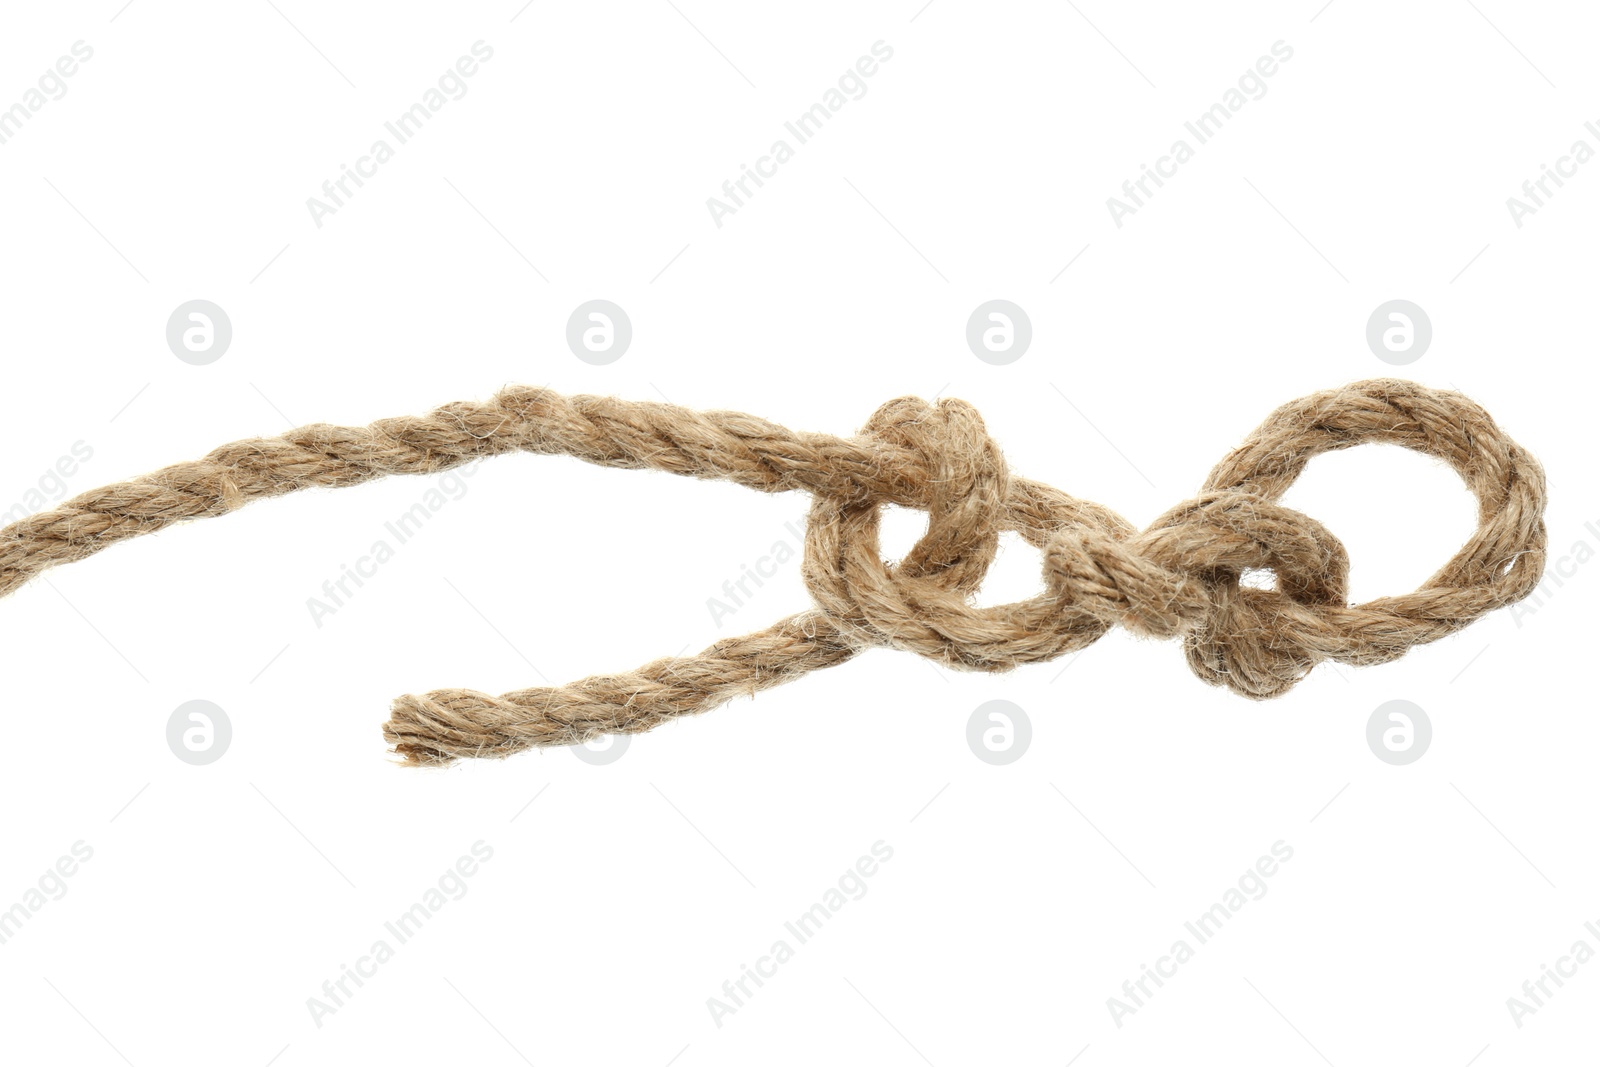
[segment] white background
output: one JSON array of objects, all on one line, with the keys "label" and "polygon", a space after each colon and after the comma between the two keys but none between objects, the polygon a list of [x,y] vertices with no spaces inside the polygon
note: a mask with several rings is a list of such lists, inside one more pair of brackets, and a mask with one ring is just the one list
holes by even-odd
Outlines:
[{"label": "white background", "polygon": [[[77,840],[94,854],[0,951],[6,1059],[87,1064],[632,1063],[1132,1064],[1216,1059],[1259,1064],[1566,1063],[1591,1054],[1600,962],[1584,967],[1519,1029],[1505,1003],[1600,921],[1600,866],[1594,855],[1594,568],[1578,563],[1531,614],[1500,613],[1387,667],[1320,669],[1283,700],[1255,705],[1192,678],[1177,647],[1111,634],[1077,658],[997,676],[956,674],[888,650],[647,735],[605,767],[557,750],[431,772],[394,767],[378,732],[392,695],[458,685],[494,692],[623,668],[760,626],[807,605],[796,559],[719,629],[705,602],[788,532],[808,501],[547,457],[495,459],[320,629],[305,604],[428,489],[409,478],[293,496],[119,546],[32,583],[0,606],[8,752],[0,908],[16,903]],[[1014,468],[1145,522],[1195,492],[1212,463],[1277,405],[1314,390],[1395,372],[1468,393],[1547,465],[1552,559],[1600,545],[1592,456],[1597,162],[1516,227],[1505,202],[1600,119],[1593,12],[1578,3],[1074,4],[572,2],[332,5],[114,0],[8,8],[0,43],[0,107],[13,105],[79,39],[94,56],[0,151],[6,386],[0,501],[17,504],[79,440],[94,454],[54,495],[74,493],[305,421],[361,424],[522,383],[753,412],[798,428],[849,434],[891,396],[953,394],[977,404]],[[1414,588],[1471,532],[1473,502],[1447,467],[1390,447],[1319,458],[1286,501],[1327,523],[1351,550],[1355,600]],[[895,54],[827,127],[719,229],[705,203],[881,39]],[[1120,1028],[1106,1002],[1281,839],[1295,854],[1223,931]],[[305,205],[481,39],[495,54],[426,128],[319,229]],[[1294,58],[1121,229],[1105,204],[1282,39]],[[797,956],[719,1027],[707,1003],[881,839],[894,856]],[[480,839],[494,855],[415,939],[318,1027],[306,1005]],[[1433,720],[1432,749],[1405,768],[1381,763],[1365,745],[1367,717],[1389,699],[1414,700]],[[1029,311],[1033,346],[1008,367],[980,363],[964,344],[967,315],[997,296]],[[591,297],[625,307],[635,340],[614,365],[588,366],[565,347],[566,317]],[[1420,361],[1396,370],[1367,350],[1367,316],[1395,297],[1427,309],[1435,339]],[[227,309],[235,339],[217,363],[190,367],[166,348],[166,317],[196,297]],[[226,708],[234,740],[218,763],[193,768],[167,750],[166,719],[191,698]],[[994,768],[966,748],[967,717],[991,698],[1026,708],[1034,740],[1019,762]],[[1037,554],[1011,542],[980,600],[1015,600],[1037,588]],[[920,525],[893,514],[887,548],[908,547]]]}]

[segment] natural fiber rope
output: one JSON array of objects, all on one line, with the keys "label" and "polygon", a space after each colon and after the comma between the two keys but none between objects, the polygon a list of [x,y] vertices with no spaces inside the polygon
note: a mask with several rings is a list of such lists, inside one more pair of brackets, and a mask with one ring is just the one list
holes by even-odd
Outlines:
[{"label": "natural fiber rope", "polygon": [[[397,698],[383,735],[413,764],[507,755],[528,747],[580,743],[602,734],[639,732],[839,662],[873,645],[903,648],[957,668],[997,672],[1085,647],[1115,624],[1151,637],[1183,637],[1190,666],[1202,679],[1255,699],[1278,696],[1324,659],[1360,665],[1390,661],[1527,595],[1540,580],[1545,558],[1544,479],[1540,465],[1465,396],[1387,378],[1314,394],[1280,408],[1213,470],[1198,496],[1164,514],[1141,533],[1113,511],[1010,473],[975,409],[963,401],[899,398],[881,407],[856,438],[795,432],[750,415],[511,386],[486,403],[453,403],[424,416],[380,420],[363,429],[318,424],[222,446],[205,457],[92,491],[0,530],[0,596],[53,566],[188,519],[225,514],[252,500],[316,486],[348,486],[389,474],[428,474],[511,451],[569,455],[597,464],[728,480],[766,492],[805,490],[815,497],[805,538],[804,577],[817,606],[756,633],[717,642],[697,656],[660,659],[626,673],[501,694],[451,688]],[[1479,500],[1479,528],[1449,562],[1415,592],[1348,606],[1346,549],[1322,524],[1276,503],[1314,455],[1369,442],[1397,444],[1448,461]],[[1026,601],[981,609],[970,602],[1008,529],[1043,551],[1045,591]],[[888,502],[928,512],[928,532],[897,565],[883,562],[878,543],[879,507]],[[1276,589],[1242,587],[1242,571],[1271,568]]]}]

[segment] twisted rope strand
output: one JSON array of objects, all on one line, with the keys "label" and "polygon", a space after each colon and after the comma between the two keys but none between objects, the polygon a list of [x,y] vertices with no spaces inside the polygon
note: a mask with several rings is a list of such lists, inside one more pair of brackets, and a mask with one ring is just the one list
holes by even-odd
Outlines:
[{"label": "twisted rope strand", "polygon": [[[803,573],[816,606],[756,633],[717,642],[697,655],[656,660],[632,671],[495,695],[449,688],[395,699],[383,736],[412,764],[444,763],[645,730],[851,658],[869,646],[901,647],[958,669],[1001,671],[1085,647],[1117,624],[1143,636],[1183,639],[1190,667],[1204,680],[1258,700],[1282,694],[1324,659],[1359,665],[1392,661],[1414,645],[1435,640],[1531,593],[1543,572],[1545,482],[1538,463],[1465,396],[1384,378],[1320,392],[1282,406],[1213,469],[1198,495],[1139,531],[1114,511],[1010,473],[975,409],[963,401],[900,398],[883,405],[855,438],[796,432],[750,415],[509,386],[487,403],[450,403],[426,415],[379,420],[362,429],[318,424],[222,446],[205,457],[91,491],[0,530],[0,596],[57,564],[79,560],[120,541],[303,488],[353,485],[389,474],[429,474],[510,451],[568,455],[596,464],[727,480],[765,492],[807,491],[814,497],[805,538]],[[1413,593],[1347,604],[1347,551],[1321,523],[1276,503],[1315,455],[1365,443],[1394,443],[1447,461],[1479,500],[1479,527],[1451,560]],[[971,604],[1005,530],[1015,532],[1043,553],[1045,590],[1029,600],[982,609]],[[924,509],[928,532],[897,565],[881,559],[877,528],[884,503]],[[1271,568],[1276,589],[1242,587],[1243,570]]]}]

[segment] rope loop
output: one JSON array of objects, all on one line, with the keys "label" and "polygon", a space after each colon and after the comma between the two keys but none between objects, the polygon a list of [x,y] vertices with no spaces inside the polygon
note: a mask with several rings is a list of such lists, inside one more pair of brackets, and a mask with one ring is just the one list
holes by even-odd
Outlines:
[{"label": "rope loop", "polygon": [[[226,514],[252,500],[310,487],[352,485],[391,473],[429,474],[509,451],[570,455],[597,464],[727,480],[766,492],[805,491],[814,495],[804,542],[803,575],[816,606],[757,633],[718,642],[697,655],[656,660],[633,671],[496,695],[452,688],[397,698],[383,735],[409,763],[442,763],[643,730],[840,662],[871,646],[903,649],[958,669],[999,672],[1085,647],[1116,625],[1143,637],[1182,639],[1188,664],[1200,679],[1257,700],[1280,696],[1325,660],[1360,665],[1386,662],[1530,594],[1544,570],[1546,481],[1538,463],[1467,397],[1401,380],[1380,379],[1316,393],[1280,407],[1212,470],[1198,494],[1139,530],[1112,510],[1011,473],[977,411],[963,400],[899,398],[881,406],[854,438],[795,432],[750,415],[509,386],[488,403],[454,403],[423,416],[381,420],[363,428],[310,424],[277,437],[233,442],[203,458],[86,493],[0,530],[0,596],[48,568],[186,519]],[[1347,601],[1349,561],[1343,544],[1319,522],[1279,502],[1315,455],[1367,443],[1394,444],[1437,457],[1454,468],[1478,500],[1478,528],[1456,554],[1416,591],[1352,606]],[[972,602],[1008,530],[1041,551],[1042,592],[1019,602],[982,608]],[[885,562],[879,544],[880,514],[887,503],[926,511],[928,529],[901,561]],[[1271,571],[1272,588],[1246,586],[1245,571]]]}]

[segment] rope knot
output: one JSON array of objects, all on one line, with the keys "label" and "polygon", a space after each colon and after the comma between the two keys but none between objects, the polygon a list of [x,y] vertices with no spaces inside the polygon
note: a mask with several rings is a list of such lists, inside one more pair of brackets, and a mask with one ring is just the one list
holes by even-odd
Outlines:
[{"label": "rope knot", "polygon": [[[1304,675],[1320,656],[1285,639],[1275,621],[1292,613],[1344,602],[1349,560],[1342,544],[1318,522],[1253,493],[1235,490],[1209,492],[1168,512],[1142,534],[1099,508],[1059,525],[1030,521],[1025,499],[1014,502],[1004,460],[975,410],[963,401],[902,398],[880,407],[861,434],[918,477],[908,481],[902,498],[928,513],[928,531],[898,564],[882,561],[878,533],[882,498],[818,494],[807,531],[805,572],[809,589],[827,620],[859,646],[895,646],[964,669],[995,671],[1053,656],[1116,624],[1150,638],[1189,637],[1190,664],[1200,676],[1256,696],[1276,695]],[[1027,602],[986,609],[971,604],[1006,528],[1043,541],[1045,592]],[[1249,569],[1272,569],[1279,577],[1276,590],[1243,588],[1239,579]]]},{"label": "rope knot", "polygon": [[[501,395],[517,448],[579,455],[605,465],[650,467],[703,477],[727,478],[762,491],[806,490],[814,496],[805,538],[803,573],[817,609],[785,618],[763,631],[718,642],[698,655],[659,660],[627,673],[491,696],[472,690],[442,690],[396,701],[386,735],[411,762],[426,763],[584,741],[600,733],[637,732],[846,660],[871,645],[901,648],[963,670],[999,671],[1087,647],[1114,625],[1146,637],[1182,638],[1190,668],[1203,680],[1258,700],[1283,694],[1323,660],[1359,665],[1386,662],[1530,594],[1542,574],[1546,542],[1543,470],[1475,404],[1461,395],[1385,378],[1320,392],[1282,406],[1213,469],[1198,494],[1140,531],[1114,511],[1010,472],[977,412],[962,401],[901,398],[881,406],[856,438],[796,433],[747,415],[521,390]],[[1311,457],[1364,443],[1392,443],[1441,458],[1454,468],[1479,501],[1479,530],[1415,592],[1349,605],[1347,550],[1321,523],[1278,503]],[[1043,555],[1043,590],[1012,604],[978,608],[972,601],[1006,531],[1014,532]],[[925,510],[928,531],[897,564],[881,559],[878,524],[885,503]],[[1273,573],[1272,588],[1246,586],[1242,576],[1256,569]],[[488,452],[506,447],[474,436],[467,448]]]},{"label": "rope knot", "polygon": [[[1322,656],[1297,640],[1297,632],[1281,623],[1345,602],[1349,565],[1345,546],[1316,520],[1247,491],[1225,490],[1206,493],[1166,513],[1141,534],[1120,540],[1092,530],[1063,530],[1046,553],[1046,575],[1051,589],[1063,601],[1145,637],[1185,637],[1190,666],[1203,679],[1256,697],[1276,696],[1301,678]],[[1272,571],[1276,585],[1269,589],[1243,587],[1241,577],[1249,570]]]},{"label": "rope knot", "polygon": [[[1376,664],[1467,624],[1485,603],[1507,603],[1530,590],[1545,535],[1533,521],[1543,497],[1542,471],[1469,400],[1402,382],[1382,381],[1318,395],[1283,407],[1214,470],[1201,492],[1140,531],[1109,510],[1011,475],[976,411],[962,401],[901,398],[879,408],[857,439],[872,450],[875,469],[897,473],[891,483],[851,481],[847,491],[818,487],[806,537],[805,578],[821,615],[848,645],[900,647],[957,668],[997,671],[1083,647],[1115,625],[1147,638],[1183,638],[1188,663],[1200,678],[1258,700],[1283,694],[1324,659]],[[1349,562],[1345,546],[1320,522],[1276,502],[1314,455],[1368,441],[1400,444],[1448,459],[1479,498],[1484,517],[1515,511],[1515,520],[1486,525],[1421,591],[1352,608],[1347,602]],[[1043,551],[1044,592],[1026,601],[980,609],[971,602],[1007,529]],[[928,531],[898,564],[881,560],[878,517],[885,502],[920,508],[928,513]],[[1246,586],[1247,571],[1272,572],[1271,588]]]},{"label": "rope knot", "polygon": [[[1183,639],[1189,665],[1201,679],[1256,699],[1279,696],[1324,660],[1360,665],[1384,663],[1532,593],[1543,574],[1545,479],[1539,464],[1470,399],[1386,378],[1317,393],[1282,406],[1213,469],[1198,494],[1140,531],[1114,511],[1010,472],[977,412],[963,401],[901,398],[883,405],[854,438],[796,432],[751,415],[511,386],[490,401],[447,404],[426,415],[381,420],[361,429],[312,423],[276,437],[233,442],[205,456],[71,498],[0,530],[0,596],[49,568],[185,520],[229,513],[248,502],[315,486],[349,486],[390,474],[430,474],[511,451],[574,456],[595,464],[725,480],[766,492],[805,491],[814,496],[805,538],[803,573],[817,609],[789,616],[762,631],[718,641],[697,655],[663,658],[629,671],[493,695],[470,689],[443,689],[396,699],[384,735],[410,763],[433,763],[583,742],[601,734],[638,732],[847,660],[868,646],[892,646],[962,669],[999,671],[1084,648],[1116,625],[1140,636]],[[1363,443],[1394,443],[1450,463],[1479,501],[1479,529],[1415,592],[1349,605],[1347,551],[1323,525],[1278,503],[1312,457]],[[1032,598],[993,607],[972,603],[1005,532],[1015,532],[1043,556],[1043,589]],[[886,564],[879,551],[880,510],[886,503],[925,510],[928,530],[902,560]],[[1273,572],[1271,588],[1248,587],[1242,576],[1253,569]]]},{"label": "rope knot", "polygon": [[[1003,642],[987,632],[983,611],[969,604],[994,558],[1006,520],[1010,478],[1000,451],[974,408],[962,400],[944,399],[932,404],[906,396],[880,406],[860,435],[888,469],[909,474],[894,500],[880,493],[863,497],[817,493],[807,526],[804,572],[808,588],[827,619],[856,644],[897,647],[969,669],[998,670],[1013,665]],[[901,501],[928,514],[928,531],[898,564],[885,564],[878,549],[881,505]]]}]

